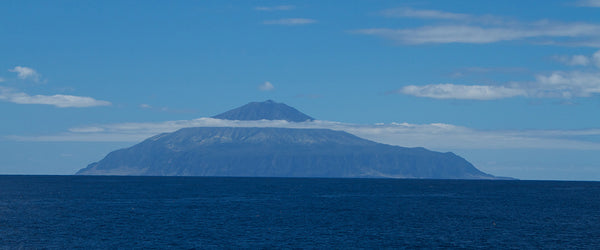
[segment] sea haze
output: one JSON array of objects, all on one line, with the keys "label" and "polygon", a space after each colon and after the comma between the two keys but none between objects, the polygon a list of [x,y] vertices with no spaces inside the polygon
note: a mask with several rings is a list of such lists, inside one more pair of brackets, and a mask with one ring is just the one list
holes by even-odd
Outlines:
[{"label": "sea haze", "polygon": [[0,176],[0,248],[211,248],[216,247],[239,248],[371,248],[375,247],[400,248],[464,247],[499,248],[593,248],[600,245],[600,199],[600,182],[441,180],[287,178],[155,177],[88,176]]}]

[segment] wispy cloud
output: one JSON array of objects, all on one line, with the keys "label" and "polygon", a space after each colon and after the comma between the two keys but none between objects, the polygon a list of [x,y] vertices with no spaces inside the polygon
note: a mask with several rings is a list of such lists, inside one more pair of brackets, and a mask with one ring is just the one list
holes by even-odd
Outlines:
[{"label": "wispy cloud", "polygon": [[0,77],[0,82],[4,82],[6,80],[4,78]]},{"label": "wispy cloud", "polygon": [[597,64],[599,68],[594,67],[590,70],[582,71],[577,70],[569,71],[555,71],[550,73],[534,75],[536,81],[526,82],[510,82],[503,85],[468,85],[447,83],[441,84],[415,85],[408,85],[391,92],[408,95],[438,99],[488,100],[501,99],[520,96],[532,98],[560,98],[567,99],[579,97],[589,97],[600,93],[600,50],[589,57],[581,55],[560,58],[566,63],[576,65],[580,65]]},{"label": "wispy cloud", "polygon": [[571,56],[555,56],[554,59],[558,61],[567,65],[574,66],[585,66],[589,65],[590,61],[591,60],[587,57],[583,55],[575,55]]},{"label": "wispy cloud", "polygon": [[263,6],[255,7],[254,9],[258,11],[284,11],[296,9],[294,5],[280,5],[278,6]]},{"label": "wispy cloud", "polygon": [[424,44],[447,43],[464,43],[481,44],[508,41],[523,40],[533,38],[555,38],[559,39],[584,37],[585,38],[595,38],[600,36],[600,25],[582,23],[556,24],[538,24],[527,27],[484,27],[468,25],[448,25],[428,26],[411,29],[389,29],[385,28],[363,29],[354,31],[354,33],[379,36],[406,44]]},{"label": "wispy cloud", "polygon": [[424,147],[432,149],[498,149],[521,148],[556,149],[573,149],[600,150],[600,141],[593,138],[600,138],[600,129],[574,130],[531,130],[527,131],[497,130],[478,130],[465,127],[442,123],[422,124],[397,123],[368,125],[323,121],[315,121],[296,123],[282,120],[240,121],[224,120],[209,118],[200,118],[192,120],[184,120],[149,123],[128,123],[101,125],[73,128],[63,134],[38,136],[11,136],[7,139],[26,141],[113,141],[138,142],[156,134],[175,131],[182,128],[191,127],[271,127],[294,128],[322,128],[349,132],[360,137],[383,143],[408,147]]},{"label": "wispy cloud", "polygon": [[461,20],[465,20],[473,17],[470,16],[470,15],[458,13],[454,13],[435,10],[418,10],[410,8],[395,8],[393,9],[389,9],[381,11],[381,15],[388,17],[396,17],[411,18],[434,19]]},{"label": "wispy cloud", "polygon": [[304,18],[283,18],[285,19],[269,20],[263,21],[263,24],[270,25],[285,25],[289,26],[300,25],[312,24],[317,22],[317,20]]},{"label": "wispy cloud", "polygon": [[589,97],[594,94],[600,94],[600,72],[587,72],[575,71],[567,72],[557,71],[547,75],[540,75],[536,76],[537,81],[531,85],[533,93],[536,97],[565,98],[580,97]]},{"label": "wispy cloud", "polygon": [[488,100],[501,99],[520,96],[532,98],[562,98],[567,99],[579,97],[589,97],[596,94],[600,94],[600,73],[596,72],[589,72],[575,71],[567,72],[557,71],[546,75],[542,74],[536,76],[536,82],[512,82],[504,86],[478,85],[467,85],[444,83],[446,84],[412,85],[405,86],[398,90],[392,92],[408,95],[438,99]]},{"label": "wispy cloud", "polygon": [[264,91],[270,91],[274,89],[273,83],[272,85],[269,81],[265,81],[264,83],[259,85],[258,88],[259,90]]},{"label": "wispy cloud", "polygon": [[598,51],[593,54],[591,59],[598,68],[600,68],[600,50]]},{"label": "wispy cloud", "polygon": [[600,7],[600,0],[579,0],[581,1],[577,1],[576,4],[577,6],[586,7]]},{"label": "wispy cloud", "polygon": [[558,61],[567,65],[576,66],[583,66],[594,65],[600,68],[600,50],[589,56],[582,55],[562,56],[554,56],[553,58]]},{"label": "wispy cloud", "polygon": [[156,107],[149,104],[141,104],[137,106],[141,109],[157,112],[176,113],[180,113],[178,114],[185,113],[189,114],[193,113],[195,113],[198,111],[191,109],[177,109],[166,107]]},{"label": "wispy cloud", "polygon": [[46,95],[34,95],[32,96],[23,92],[19,92],[5,87],[0,87],[0,100],[6,101],[19,104],[36,104],[51,105],[62,108],[72,107],[79,108],[87,107],[104,106],[108,106],[112,104],[107,101],[97,100],[93,98],[89,97],[82,96],[64,95],[54,95],[50,96]]},{"label": "wispy cloud", "polygon": [[458,43],[483,44],[507,41],[526,41],[540,43],[562,45],[571,43],[586,44],[591,47],[597,45],[596,41],[600,38],[600,25],[580,22],[566,23],[543,20],[535,22],[519,22],[506,18],[489,15],[477,16],[433,10],[418,10],[407,8],[385,10],[381,12],[382,16],[441,20],[445,22],[411,28],[402,28],[398,29],[388,28],[373,28],[354,30],[352,33],[377,36],[404,44],[425,44]]},{"label": "wispy cloud", "polygon": [[422,86],[410,85],[404,87],[397,91],[400,93],[420,97],[425,97],[439,99],[459,99],[482,100],[489,100],[500,99],[519,96],[525,96],[526,92],[520,89],[516,89],[500,86],[474,85],[437,84],[430,85],[426,85]]},{"label": "wispy cloud", "polygon": [[33,69],[28,67],[17,66],[12,69],[9,69],[8,71],[17,73],[17,77],[20,79],[26,80],[30,80],[35,82],[39,82],[41,77],[41,75]]},{"label": "wispy cloud", "polygon": [[495,74],[501,74],[505,75],[510,74],[524,74],[529,72],[529,70],[525,68],[517,67],[464,67],[466,68],[461,68],[455,71],[450,75],[453,77],[462,77],[470,75]]},{"label": "wispy cloud", "polygon": [[70,127],[69,132],[78,133],[94,133],[103,132],[105,128],[99,127],[89,126],[91,127],[85,127],[71,128]]}]

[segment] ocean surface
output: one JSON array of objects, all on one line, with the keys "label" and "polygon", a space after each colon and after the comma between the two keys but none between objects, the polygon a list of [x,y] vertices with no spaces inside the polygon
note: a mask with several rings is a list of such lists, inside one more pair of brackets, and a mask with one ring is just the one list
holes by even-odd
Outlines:
[{"label": "ocean surface", "polygon": [[414,180],[371,179],[161,177],[28,176],[0,176],[0,248],[247,248],[519,248],[563,249],[568,248],[600,249],[600,182],[516,181]]}]

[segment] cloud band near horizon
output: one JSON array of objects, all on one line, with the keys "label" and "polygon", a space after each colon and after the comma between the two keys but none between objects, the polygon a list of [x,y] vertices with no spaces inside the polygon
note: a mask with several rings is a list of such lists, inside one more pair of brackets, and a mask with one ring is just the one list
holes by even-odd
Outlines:
[{"label": "cloud band near horizon", "polygon": [[382,143],[407,147],[425,147],[431,149],[560,149],[591,150],[600,150],[600,139],[592,139],[600,137],[600,128],[580,130],[480,130],[443,123],[421,124],[398,123],[366,125],[316,120],[315,121],[298,123],[279,120],[240,121],[209,118],[199,118],[197,119],[160,122],[140,123],[127,123],[100,125],[72,128],[67,132],[53,135],[31,136],[9,136],[4,138],[15,141],[62,142],[68,141],[105,142],[139,142],[157,134],[171,132],[188,127],[271,127],[313,129],[328,129],[344,131],[360,137]]}]

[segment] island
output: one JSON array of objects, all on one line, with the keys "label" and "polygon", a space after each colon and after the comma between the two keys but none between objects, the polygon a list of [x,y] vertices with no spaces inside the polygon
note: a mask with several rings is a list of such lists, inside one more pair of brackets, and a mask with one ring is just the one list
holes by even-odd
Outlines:
[{"label": "island", "polygon": [[[319,177],[342,178],[415,178],[438,179],[503,179],[480,171],[465,159],[451,152],[435,152],[421,147],[411,148],[388,145],[367,140],[345,132],[327,129],[311,129],[264,127],[195,127],[181,129],[175,132],[159,134],[131,147],[114,151],[98,162],[93,163],[77,172],[78,175],[129,175],[152,176],[225,176],[248,177]],[[264,102],[254,102],[212,117],[217,119],[238,120],[285,120],[289,122],[312,122],[313,118],[285,104],[269,100]]]}]

